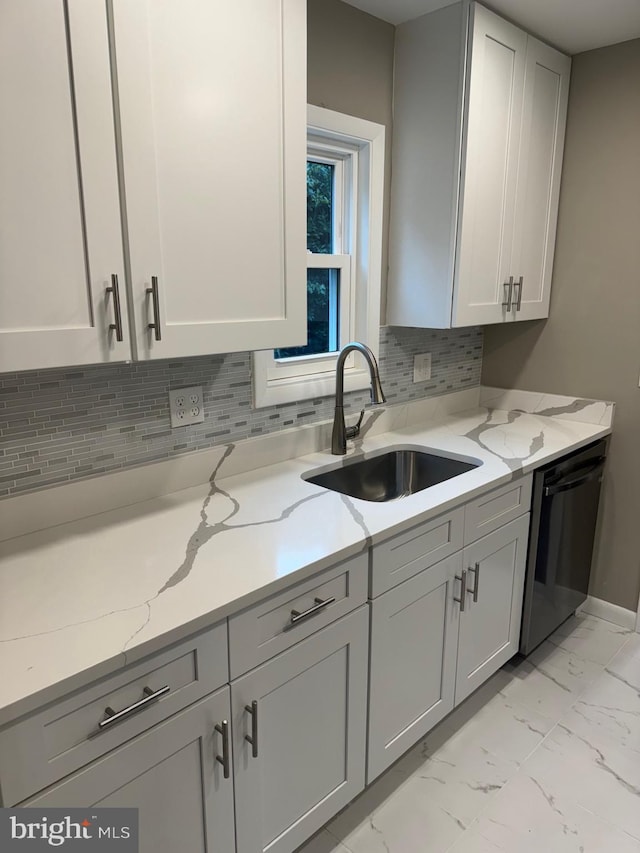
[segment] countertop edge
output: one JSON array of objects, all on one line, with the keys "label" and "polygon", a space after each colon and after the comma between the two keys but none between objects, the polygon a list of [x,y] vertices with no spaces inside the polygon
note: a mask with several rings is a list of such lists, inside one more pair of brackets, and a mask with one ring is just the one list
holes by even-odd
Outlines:
[{"label": "countertop edge", "polygon": [[223,605],[140,643],[128,651],[118,653],[98,663],[0,708],[0,728],[17,723],[20,719],[61,699],[87,688],[97,681],[114,675],[152,655],[179,643],[190,637],[207,631],[216,625],[277,593],[354,556],[360,554],[369,543],[363,538],[361,542],[357,542],[309,564],[291,574],[273,581]]},{"label": "countertop edge", "polygon": [[[363,534],[351,544],[328,554],[282,577],[277,578],[211,610],[138,644],[125,652],[120,652],[0,708],[0,728],[16,723],[20,718],[87,687],[95,681],[114,675],[134,663],[203,631],[268,597],[355,555],[369,547],[465,504],[476,497],[522,477],[570,452],[577,450],[611,434],[612,426],[603,426],[588,437],[574,441],[568,446],[550,454],[545,454],[543,459],[525,462],[519,470],[501,473],[489,482],[474,487],[463,493],[367,536]],[[352,499],[358,504],[368,503]]]}]

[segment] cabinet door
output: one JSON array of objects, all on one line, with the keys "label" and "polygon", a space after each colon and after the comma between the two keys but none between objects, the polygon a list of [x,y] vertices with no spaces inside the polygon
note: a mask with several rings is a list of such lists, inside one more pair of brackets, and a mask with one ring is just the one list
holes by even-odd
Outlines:
[{"label": "cabinet door", "polygon": [[[131,358],[127,321],[106,6],[98,0],[71,0],[67,3],[42,3],[35,0],[4,0],[0,10],[0,232],[0,372],[122,360]],[[106,290],[112,286],[112,276],[118,276],[122,342],[109,326],[116,323],[113,294]]]},{"label": "cabinet door", "polygon": [[564,142],[571,59],[530,36],[527,44],[521,150],[519,163],[513,258],[510,269],[517,283],[522,276],[522,294],[518,287],[514,292],[516,300],[511,316],[518,321],[548,317]]},{"label": "cabinet door", "polygon": [[367,782],[369,783],[445,716],[454,706],[455,674],[458,631],[458,604],[453,601],[456,574],[460,576],[463,556],[459,553],[434,565],[386,593],[371,603],[371,648]]},{"label": "cabinet door", "polygon": [[529,522],[528,513],[465,548],[463,554],[463,568],[466,572],[467,583],[464,610],[460,615],[455,701],[457,705],[518,651]]},{"label": "cabinet door", "polygon": [[258,853],[267,849],[272,853],[291,853],[364,788],[368,633],[368,608],[363,606],[232,683],[232,717],[234,733],[234,771],[236,806],[237,853]]},{"label": "cabinet door", "polygon": [[[301,0],[114,0],[113,5],[127,218],[138,359],[148,359],[267,348],[304,342],[306,325],[305,186],[306,119],[305,2]],[[157,300],[149,291],[157,286]]]},{"label": "cabinet door", "polygon": [[504,283],[509,281],[512,247],[527,35],[520,30],[477,4],[473,4],[471,59],[468,79],[466,151],[463,159],[464,169],[457,266],[452,320],[454,326],[502,322],[507,315]]},{"label": "cabinet door", "polygon": [[139,809],[140,853],[168,853],[172,851],[188,851],[192,853],[229,853],[235,849],[233,818],[233,791],[231,778],[225,779],[222,765],[215,758],[222,753],[222,737],[214,728],[224,720],[229,720],[229,688],[225,688],[141,735],[57,785],[20,805],[31,807],[90,807],[134,807]]}]

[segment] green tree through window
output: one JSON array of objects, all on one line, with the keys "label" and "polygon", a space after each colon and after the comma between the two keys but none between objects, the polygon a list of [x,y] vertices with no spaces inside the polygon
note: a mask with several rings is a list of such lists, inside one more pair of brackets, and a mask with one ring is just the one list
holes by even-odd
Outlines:
[{"label": "green tree through window", "polygon": [[307,161],[307,250],[316,253],[331,253],[333,249],[333,236],[332,232],[333,214],[333,187],[335,166],[329,164]]},{"label": "green tree through window", "polygon": [[[331,309],[332,289],[338,289],[337,271],[326,269],[307,269],[307,326],[308,342],[306,346],[285,348],[274,350],[275,358],[279,359],[324,353],[336,350],[330,347],[331,335],[330,322],[337,323],[337,318],[333,317]],[[334,165],[308,160],[307,168],[307,250],[317,254],[331,254],[333,250],[333,231]],[[337,330],[332,339],[338,340]]]}]

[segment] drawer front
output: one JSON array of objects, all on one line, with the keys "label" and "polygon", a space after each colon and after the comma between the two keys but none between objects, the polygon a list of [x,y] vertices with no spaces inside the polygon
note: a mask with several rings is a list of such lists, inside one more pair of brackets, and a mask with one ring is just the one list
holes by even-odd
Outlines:
[{"label": "drawer front", "polygon": [[[172,647],[45,708],[0,731],[0,789],[4,806],[13,805],[92,761],[228,682],[228,652],[226,622]],[[108,717],[107,707],[118,713],[142,701],[139,708],[100,729],[99,724]]]},{"label": "drawer front", "polygon": [[467,504],[465,510],[464,545],[468,544],[486,535],[530,510],[532,490],[532,474],[525,477],[515,480],[472,501]]},{"label": "drawer front", "polygon": [[363,553],[301,582],[230,618],[229,625],[230,674],[232,679],[246,672],[363,604],[367,598],[368,557]]},{"label": "drawer front", "polygon": [[[223,755],[223,736],[214,729],[224,720],[230,720],[229,687],[225,686],[82,769],[20,804],[21,808],[39,809],[74,807],[86,809],[90,821],[94,805],[100,808],[135,807],[139,813],[139,853],[230,853],[235,850],[233,780],[224,778],[224,767],[217,759]],[[114,839],[122,836],[118,832],[110,837],[96,838],[95,844],[75,846],[75,850],[131,850],[130,842],[117,843]],[[64,850],[64,845],[49,847],[36,841],[35,849]],[[20,853],[22,847],[18,841],[15,848]],[[34,848],[27,845],[24,852]]]},{"label": "drawer front", "polygon": [[374,598],[462,548],[463,543],[464,509],[460,508],[437,518],[403,532],[375,546],[372,551],[371,597]]}]

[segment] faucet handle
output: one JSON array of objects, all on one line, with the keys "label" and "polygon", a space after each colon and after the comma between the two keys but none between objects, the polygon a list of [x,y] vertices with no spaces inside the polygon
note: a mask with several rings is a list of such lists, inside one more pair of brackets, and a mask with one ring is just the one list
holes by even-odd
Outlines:
[{"label": "faucet handle", "polygon": [[354,426],[348,427],[345,429],[347,439],[352,439],[357,437],[360,433],[360,428],[364,417],[365,409],[361,410],[359,418],[357,422]]}]

